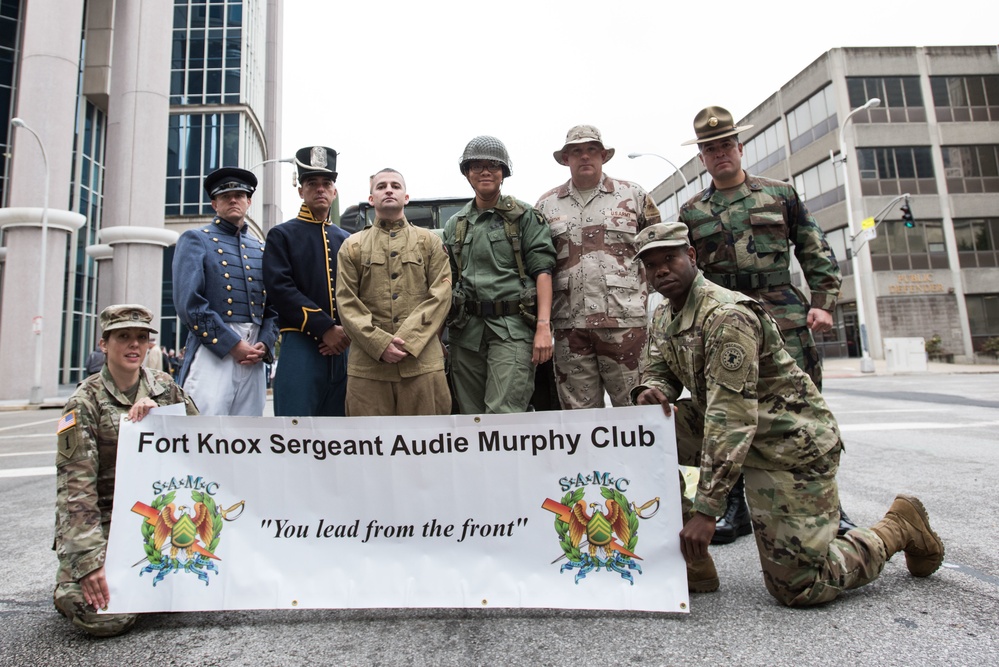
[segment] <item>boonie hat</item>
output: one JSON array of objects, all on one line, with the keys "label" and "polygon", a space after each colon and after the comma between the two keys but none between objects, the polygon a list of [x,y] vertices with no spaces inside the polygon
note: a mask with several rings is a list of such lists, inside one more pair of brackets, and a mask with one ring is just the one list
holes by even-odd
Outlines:
[{"label": "boonie hat", "polygon": [[578,125],[571,128],[567,133],[565,142],[562,148],[553,152],[554,160],[565,167],[567,164],[563,157],[562,153],[571,145],[584,143],[595,142],[600,144],[603,149],[607,151],[607,155],[603,161],[605,163],[611,159],[615,153],[615,149],[607,147],[603,142],[600,131],[594,126],[590,125]]},{"label": "boonie hat", "polygon": [[119,304],[106,307],[101,313],[99,317],[102,332],[106,332],[126,328],[134,328],[145,329],[152,333],[159,333],[152,326],[153,315],[152,311],[142,305],[134,304]]},{"label": "boonie hat", "polygon": [[238,168],[226,167],[213,171],[205,177],[204,188],[211,198],[230,191],[245,191],[250,197],[255,191],[258,181],[255,175],[250,171]]},{"label": "boonie hat", "polygon": [[639,257],[646,252],[657,248],[689,245],[688,228],[684,223],[678,222],[663,222],[651,226],[641,231],[637,237],[642,246],[635,257]]},{"label": "boonie hat", "polygon": [[681,146],[704,143],[718,139],[735,135],[744,130],[751,129],[753,125],[736,126],[732,114],[727,110],[719,106],[710,106],[701,110],[695,117],[693,124],[696,138],[682,143]]},{"label": "boonie hat", "polygon": [[335,182],[337,177],[336,164],[337,153],[334,149],[323,146],[310,146],[297,150],[295,159],[298,172],[298,183],[304,183],[307,178],[317,175],[327,177]]}]

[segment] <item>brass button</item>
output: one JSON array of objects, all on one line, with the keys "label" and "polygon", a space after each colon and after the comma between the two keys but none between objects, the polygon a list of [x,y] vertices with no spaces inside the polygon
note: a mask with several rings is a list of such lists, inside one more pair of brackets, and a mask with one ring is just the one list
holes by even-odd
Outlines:
[{"label": "brass button", "polygon": [[202,335],[203,337],[207,337],[207,332],[203,332]]},{"label": "brass button", "polygon": [[232,298],[228,298],[227,301],[227,303],[232,304],[233,302]]},{"label": "brass button", "polygon": [[231,285],[227,285],[226,287],[227,291],[231,291],[232,290],[232,286]]},{"label": "brass button", "polygon": [[224,250],[220,248],[216,251],[220,254],[223,254]]},{"label": "brass button", "polygon": [[218,343],[218,339],[217,338],[213,338],[212,340],[212,344],[216,344]]},{"label": "brass button", "polygon": [[227,313],[228,316],[232,316],[233,312],[230,310],[228,310]]},{"label": "brass button", "polygon": [[223,266],[228,266],[227,261],[223,260],[222,263]]}]

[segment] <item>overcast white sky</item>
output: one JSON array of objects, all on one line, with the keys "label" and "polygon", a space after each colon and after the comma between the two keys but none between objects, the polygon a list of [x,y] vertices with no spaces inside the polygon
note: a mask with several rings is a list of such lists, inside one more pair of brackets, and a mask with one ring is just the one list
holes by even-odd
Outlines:
[{"label": "overcast white sky", "polygon": [[[368,197],[368,175],[388,165],[404,173],[411,198],[472,195],[457,166],[464,145],[477,134],[491,134],[503,140],[512,156],[513,174],[504,184],[504,192],[533,204],[542,192],[568,179],[568,171],[551,158],[572,125],[589,122],[602,130],[605,145],[618,149],[604,173],[636,182],[650,191],[673,171],[667,163],[652,157],[629,160],[628,152],[655,152],[680,165],[696,152],[679,144],[693,136],[692,119],[698,110],[712,103],[726,107],[739,119],[827,50],[847,46],[996,45],[998,36],[995,0],[953,0],[943,3],[910,3],[858,0],[751,3],[716,0],[706,2],[553,0],[460,1],[455,0],[285,1],[282,157],[291,157],[299,147],[320,144],[337,149],[341,209]],[[296,191],[284,184],[283,215],[290,218],[301,204]],[[282,165],[282,183],[290,183],[290,165]]]}]

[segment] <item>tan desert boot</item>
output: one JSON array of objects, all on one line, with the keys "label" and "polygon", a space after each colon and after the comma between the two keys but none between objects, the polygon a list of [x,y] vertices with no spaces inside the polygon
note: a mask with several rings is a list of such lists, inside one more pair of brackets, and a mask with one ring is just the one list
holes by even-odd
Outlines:
[{"label": "tan desert boot", "polygon": [[870,528],[884,541],[888,557],[900,551],[904,552],[908,570],[913,576],[926,577],[935,572],[944,561],[945,546],[938,536],[930,527],[927,513],[921,501],[915,497],[906,495],[898,495],[883,519]]}]

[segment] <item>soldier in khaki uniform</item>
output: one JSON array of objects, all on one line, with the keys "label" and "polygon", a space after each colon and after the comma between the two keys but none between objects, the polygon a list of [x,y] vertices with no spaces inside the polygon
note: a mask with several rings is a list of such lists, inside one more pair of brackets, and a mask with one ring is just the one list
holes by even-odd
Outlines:
[{"label": "soldier in khaki uniform", "polygon": [[377,216],[371,227],[349,237],[340,248],[337,259],[336,299],[342,324],[353,345],[347,368],[346,412],[348,416],[437,415],[450,413],[451,399],[444,372],[443,350],[437,337],[451,304],[451,276],[448,256],[439,237],[431,231],[411,225],[404,215],[404,206],[409,200],[403,175],[386,167],[372,176],[369,200]]},{"label": "soldier in khaki uniform", "polygon": [[535,206],[549,226],[558,258],[554,274],[552,315],[555,334],[554,359],[559,396],[563,409],[603,408],[605,390],[614,406],[629,405],[628,391],[638,380],[640,356],[646,340],[646,285],[641,263],[635,260],[637,234],[643,227],[660,222],[659,212],[653,200],[639,185],[604,175],[603,164],[612,159],[616,150],[604,146],[599,129],[589,125],[571,127],[562,148],[552,153],[557,163],[570,168],[570,180],[542,195]]},{"label": "soldier in khaki uniform", "polygon": [[[681,223],[663,223],[644,230],[640,253],[650,284],[666,298],[653,316],[642,382],[631,391],[635,404],[662,404],[668,417],[675,415],[679,461],[685,465],[700,465],[700,478],[694,500],[683,498],[684,526],[680,534],[681,548],[688,565],[688,582],[691,592],[716,591],[720,582],[707,549],[733,483],[743,472],[766,589],[787,606],[806,606],[831,601],[844,590],[859,587],[877,578],[890,555],[904,550],[909,571],[916,577],[930,576],[943,562],[944,545],[931,528],[923,504],[915,497],[898,495],[884,519],[869,529],[857,528],[838,538],[838,495],[836,475],[842,445],[838,425],[815,385],[786,352],[779,327],[762,305],[750,298],[707,281],[697,267],[695,250],[688,243],[688,228]],[[690,399],[677,400],[685,387],[690,390]]]},{"label": "soldier in khaki uniform", "polygon": [[100,314],[102,333],[100,347],[108,359],[100,372],[85,379],[68,401],[58,426],[57,475],[57,515],[55,545],[59,563],[54,599],[56,609],[79,627],[95,636],[113,636],[126,631],[135,623],[135,615],[97,615],[96,610],[109,604],[109,592],[104,573],[104,566],[112,509],[119,422],[124,413],[133,421],[140,421],[151,408],[183,402],[189,415],[199,414],[194,403],[167,373],[142,367],[150,333],[158,333],[151,327],[153,313],[141,305],[113,305]]},{"label": "soldier in khaki uniform", "polygon": [[[748,174],[742,168],[743,145],[737,135],[753,125],[736,126],[730,111],[714,105],[701,110],[694,119],[695,138],[682,145],[698,144],[700,160],[712,178],[711,185],[682,205],[678,219],[689,226],[691,243],[697,252],[698,264],[708,280],[757,299],[780,326],[788,352],[821,392],[822,384],[821,357],[812,335],[830,330],[841,285],[841,273],[835,257],[820,228],[793,187],[784,182]],[[715,544],[727,543],[751,532],[741,479],[735,486],[715,536]],[[810,300],[790,280],[792,250],[810,290]],[[841,512],[840,534],[856,526]]]}]

